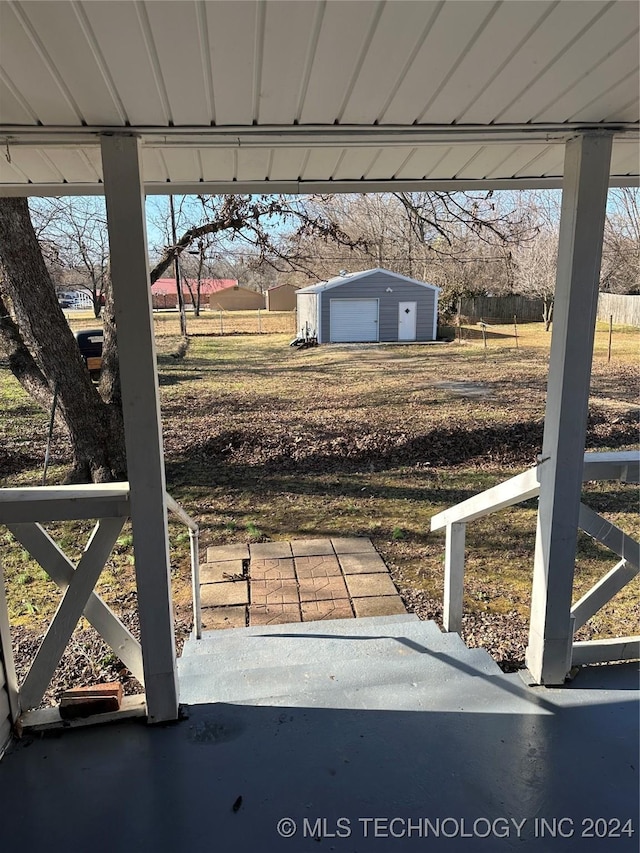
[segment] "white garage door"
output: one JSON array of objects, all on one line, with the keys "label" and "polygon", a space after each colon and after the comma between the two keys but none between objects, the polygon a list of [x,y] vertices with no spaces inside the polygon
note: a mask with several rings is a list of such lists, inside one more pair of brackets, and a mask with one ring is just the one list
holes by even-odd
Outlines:
[{"label": "white garage door", "polygon": [[330,303],[330,318],[331,342],[369,342],[378,340],[378,299],[332,299]]}]

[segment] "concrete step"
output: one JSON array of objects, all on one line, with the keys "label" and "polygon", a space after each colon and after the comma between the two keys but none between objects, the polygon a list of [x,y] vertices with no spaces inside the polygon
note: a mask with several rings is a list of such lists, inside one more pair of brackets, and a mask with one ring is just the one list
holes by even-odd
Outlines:
[{"label": "concrete step", "polygon": [[416,710],[434,708],[459,711],[479,706],[486,710],[490,706],[499,707],[500,697],[506,688],[500,682],[505,678],[497,666],[483,650],[466,650],[466,654],[432,651],[421,654],[413,651],[368,659],[338,659],[330,664],[326,662],[236,669],[215,669],[215,662],[203,657],[189,661],[188,671],[183,667],[188,661],[181,661],[180,678],[181,701],[191,705],[218,702],[299,707],[330,707]]},{"label": "concrete step", "polygon": [[289,664],[331,663],[337,659],[353,660],[357,659],[370,660],[432,650],[447,650],[452,654],[462,654],[468,650],[458,634],[443,634],[434,622],[410,621],[387,626],[377,625],[355,629],[360,620],[346,620],[342,633],[325,634],[321,623],[309,623],[317,626],[315,631],[289,633],[286,624],[280,634],[250,635],[227,631],[218,632],[218,636],[199,641],[190,641],[193,648],[179,660],[180,672],[190,673],[199,671],[204,658],[208,667],[228,669],[279,666],[285,661]]},{"label": "concrete step", "polygon": [[290,634],[321,633],[325,635],[332,635],[344,633],[346,628],[352,633],[370,631],[407,622],[421,622],[415,614],[406,613],[397,615],[362,617],[355,619],[346,619],[324,620],[309,622],[300,622],[272,625],[243,627],[203,632],[201,640],[197,641],[192,633],[185,645],[186,654],[190,654],[196,649],[196,645],[210,640],[218,641],[220,637],[277,635],[284,633]]}]

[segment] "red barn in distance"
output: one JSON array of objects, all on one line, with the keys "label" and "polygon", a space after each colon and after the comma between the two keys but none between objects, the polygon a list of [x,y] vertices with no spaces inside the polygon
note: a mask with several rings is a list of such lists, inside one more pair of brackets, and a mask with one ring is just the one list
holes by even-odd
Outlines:
[{"label": "red barn in distance", "polygon": [[[160,278],[151,286],[153,305],[153,309],[172,308],[177,307],[177,291],[175,278]],[[210,296],[221,291],[238,286],[238,281],[234,279],[219,279],[207,278],[200,281],[201,307],[208,306]],[[183,296],[185,305],[191,305],[192,301],[190,291],[183,282]],[[189,278],[187,280],[195,297],[197,286],[197,280]]]}]

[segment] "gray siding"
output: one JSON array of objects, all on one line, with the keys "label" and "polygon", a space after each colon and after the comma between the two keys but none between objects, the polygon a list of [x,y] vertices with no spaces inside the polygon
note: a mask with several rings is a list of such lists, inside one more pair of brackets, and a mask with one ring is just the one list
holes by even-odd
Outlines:
[{"label": "gray siding", "polygon": [[297,334],[301,337],[305,337],[305,327],[308,323],[309,336],[314,337],[318,335],[317,322],[317,294],[313,293],[297,293]]},{"label": "gray siding", "polygon": [[[398,341],[398,303],[403,302],[417,302],[416,341],[433,340],[434,313],[437,291],[406,281],[389,276],[381,272],[375,272],[368,276],[328,289],[320,294],[322,310],[322,343],[331,341],[330,328],[330,299],[377,298],[379,302],[379,341]],[[392,293],[387,292],[388,287],[392,288]]]}]

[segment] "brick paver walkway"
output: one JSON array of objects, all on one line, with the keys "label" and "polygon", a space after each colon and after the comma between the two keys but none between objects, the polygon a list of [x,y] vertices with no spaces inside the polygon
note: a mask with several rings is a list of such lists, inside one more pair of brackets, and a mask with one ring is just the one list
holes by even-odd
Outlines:
[{"label": "brick paver walkway", "polygon": [[200,566],[200,585],[203,629],[207,630],[224,628],[367,616],[400,614],[406,612],[385,564],[368,538],[328,538],[214,547],[208,547],[206,562]]}]

